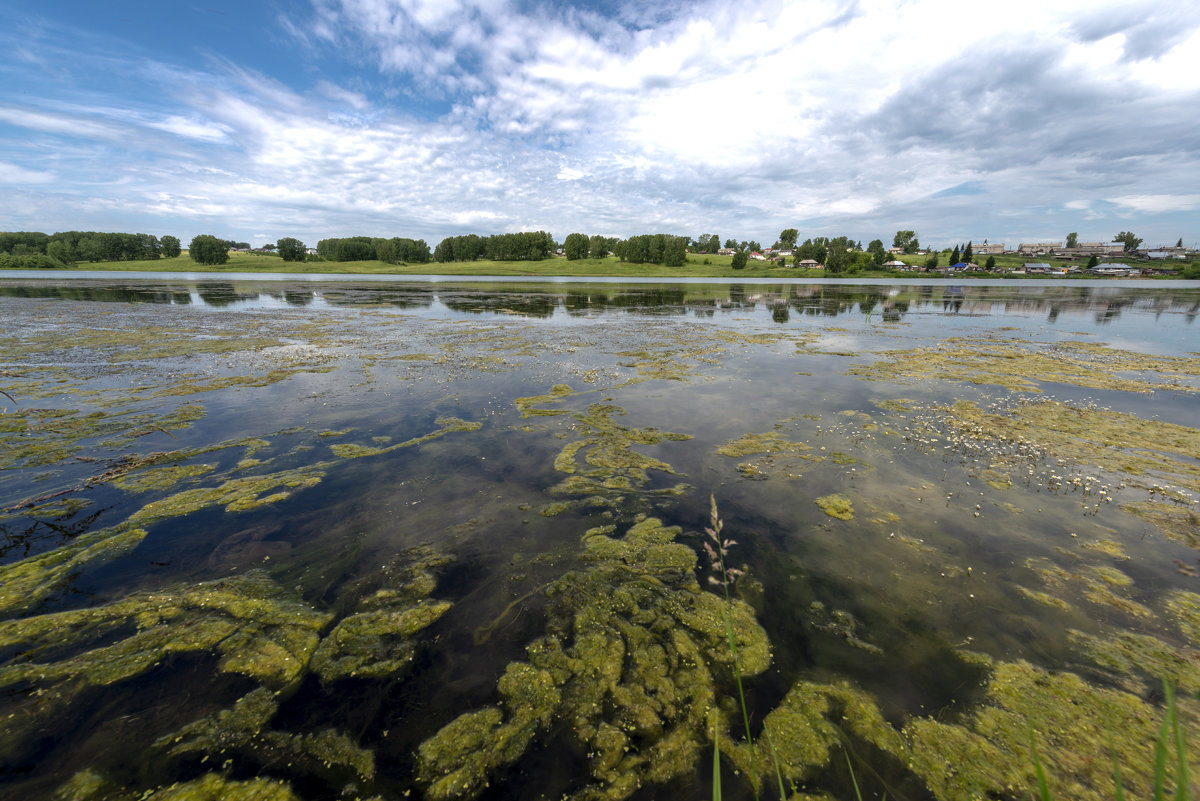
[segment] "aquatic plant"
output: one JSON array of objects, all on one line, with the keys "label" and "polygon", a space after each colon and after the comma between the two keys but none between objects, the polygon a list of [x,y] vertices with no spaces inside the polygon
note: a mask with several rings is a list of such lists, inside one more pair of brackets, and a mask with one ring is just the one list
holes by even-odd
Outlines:
[{"label": "aquatic plant", "polygon": [[843,520],[851,520],[855,517],[853,507],[849,498],[840,494],[825,495],[814,499],[814,503],[828,516]]},{"label": "aquatic plant", "polygon": [[344,678],[378,678],[395,676],[410,667],[418,645],[414,636],[435,622],[450,609],[452,603],[428,598],[437,583],[433,572],[453,559],[426,546],[417,546],[398,554],[375,576],[360,582],[348,595],[360,597],[352,614],[342,618],[322,640],[312,656],[311,668],[325,683]]},{"label": "aquatic plant", "polygon": [[716,595],[702,591],[695,576],[696,553],[675,540],[681,530],[649,517],[635,524],[618,540],[604,531],[590,531],[583,539],[585,570],[568,572],[546,589],[549,602],[547,634],[527,647],[527,661],[511,663],[499,685],[501,704],[461,715],[419,746],[419,776],[430,799],[469,797],[481,791],[498,768],[519,758],[532,740],[552,720],[570,720],[570,733],[589,764],[589,779],[572,794],[579,799],[624,799],[646,783],[660,783],[691,772],[706,733],[718,686],[733,682],[734,667],[725,615],[727,610],[742,674],[755,675],[765,669],[770,658],[766,638],[748,605],[735,599],[728,605]]},{"label": "aquatic plant", "polygon": [[317,779],[335,792],[347,787],[361,790],[370,786],[375,774],[374,753],[358,746],[345,734],[331,729],[303,734],[271,730],[269,725],[279,706],[279,694],[265,688],[258,688],[237,701],[231,709],[223,710],[183,726],[180,730],[156,740],[153,747],[162,750],[170,758],[183,759],[195,756],[206,758],[220,758],[227,764],[252,765],[257,772],[287,769],[289,774]]},{"label": "aquatic plant", "polygon": [[276,689],[292,686],[303,674],[319,639],[319,633],[331,617],[292,599],[263,573],[255,571],[238,576],[156,592],[137,593],[110,604],[0,622],[0,648],[15,649],[18,655],[0,667],[0,687],[7,688],[16,701],[6,717],[0,741],[0,751],[12,753],[27,732],[38,728],[42,720],[65,710],[86,688],[110,685],[143,674],[173,654],[217,654],[219,671],[242,674]]}]

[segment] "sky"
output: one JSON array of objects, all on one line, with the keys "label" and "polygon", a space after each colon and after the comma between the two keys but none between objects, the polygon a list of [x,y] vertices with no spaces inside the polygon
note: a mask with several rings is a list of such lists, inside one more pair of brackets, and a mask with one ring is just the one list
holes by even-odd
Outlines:
[{"label": "sky", "polygon": [[528,0],[0,0],[0,230],[98,230],[177,235],[185,244],[200,232],[259,245],[292,235],[311,245],[326,237],[361,235],[423,238],[433,246],[445,236],[531,230],[624,236],[655,232],[774,242],[781,231],[890,243],[897,229],[915,229],[923,244],[1062,241],[1072,231],[1085,243],[1132,231],[1151,245],[1200,242],[1200,2],[1180,1],[1013,0],[988,4],[952,0],[747,0],[539,2]]}]

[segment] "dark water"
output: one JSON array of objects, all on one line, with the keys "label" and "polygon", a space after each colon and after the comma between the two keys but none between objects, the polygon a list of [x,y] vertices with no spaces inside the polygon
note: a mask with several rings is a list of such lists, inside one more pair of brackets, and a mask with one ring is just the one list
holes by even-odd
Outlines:
[{"label": "dark water", "polygon": [[[697,551],[700,582],[708,578],[703,531],[714,498],[744,577],[734,586],[771,642],[770,668],[745,680],[753,730],[798,681],[844,683],[867,695],[896,730],[917,717],[955,723],[981,702],[988,670],[964,652],[1078,674],[1100,686],[1134,692],[1137,683],[1073,648],[1064,632],[1151,634],[1178,648],[1194,647],[1163,626],[1168,593],[1198,591],[1194,550],[1120,507],[1173,494],[1180,509],[1196,502],[1196,454],[1170,456],[1172,468],[1152,478],[1093,460],[1058,441],[1030,456],[995,430],[965,438],[944,405],[963,400],[1008,416],[1032,399],[1195,429],[1199,378],[1186,364],[1131,363],[1100,382],[1076,378],[1078,364],[1109,366],[1118,355],[1190,359],[1199,348],[1200,289],[1053,284],[711,285],[516,284],[510,285],[0,280],[0,448],[0,583],[35,588],[0,599],[1,798],[49,797],[69,782],[74,798],[124,797],[208,775],[286,781],[300,798],[430,795],[417,749],[462,714],[503,704],[497,681],[549,633],[568,645],[585,635],[584,612],[561,601],[590,575],[584,532],[605,525],[617,539],[646,516],[682,529],[675,541]],[[575,712],[565,700],[516,753],[489,768],[481,798],[709,797],[712,740],[698,730],[694,768],[622,792],[589,777],[595,745],[578,740]],[[388,603],[417,547],[437,552],[425,598],[451,604],[438,618],[406,638],[404,664],[382,675],[325,677],[307,660],[338,622]],[[277,693],[269,737],[171,751],[183,727],[232,707],[262,685]],[[870,797],[934,798],[925,778],[852,733],[844,735]],[[888,362],[915,366],[940,350],[969,352],[999,345],[1050,361],[996,356],[1009,380],[965,380],[955,359],[901,375],[857,370]],[[189,589],[249,574],[267,583],[275,610],[179,602]],[[806,772],[807,788],[849,798],[851,779],[841,755]],[[344,750],[297,744],[328,730],[373,760],[373,771],[354,770]],[[296,647],[283,620],[281,608],[313,615],[310,644]],[[778,437],[760,450],[727,457],[716,450],[751,433]],[[813,501],[837,494],[850,500],[854,519],[836,519]],[[568,494],[559,482],[596,470],[596,485]],[[265,503],[239,505],[235,495],[259,477],[276,477],[249,496]],[[750,796],[727,762],[725,795]],[[295,669],[281,667],[272,642],[288,642]],[[1046,563],[1067,573],[1057,586],[1037,578]],[[516,399],[549,394],[559,384],[571,392],[519,407]],[[734,685],[718,675],[716,699],[737,697]],[[135,525],[143,533],[125,548],[112,544]],[[989,469],[1007,473],[1010,486],[991,486]],[[1060,607],[1037,602],[1025,589],[1060,599]],[[1092,567],[1120,569],[1097,584]],[[149,489],[130,483],[149,474],[161,479]],[[1069,366],[1068,374],[1045,375],[1049,363]]]}]

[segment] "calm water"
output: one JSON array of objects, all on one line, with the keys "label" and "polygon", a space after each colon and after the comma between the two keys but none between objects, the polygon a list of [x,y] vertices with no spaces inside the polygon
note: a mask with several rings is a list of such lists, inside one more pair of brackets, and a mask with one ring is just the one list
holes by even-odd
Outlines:
[{"label": "calm water", "polygon": [[[799,788],[852,797],[844,747],[867,797],[950,798],[914,747],[913,721],[976,729],[996,664],[1078,674],[1091,689],[1119,692],[1156,708],[1162,687],[1151,670],[1118,662],[1087,643],[1156,642],[1182,690],[1198,655],[1187,611],[1200,586],[1188,532],[1199,491],[1200,287],[998,281],[994,284],[437,283],[154,279],[0,280],[0,797],[129,798],[179,782],[264,779],[287,784],[297,798],[456,797],[500,799],[710,797],[713,712],[734,740],[745,736],[721,621],[696,622],[710,583],[704,531],[713,499],[724,521],[729,566],[745,570],[732,588],[746,660],[769,641],[769,666],[745,666],[749,718],[755,738],[796,686],[847,687],[904,736],[893,749],[844,721],[841,699],[804,728],[829,733],[833,757],[818,755],[789,773]],[[724,791],[731,798],[751,797],[745,767],[727,754]],[[635,547],[623,536],[654,518],[670,543]],[[243,723],[261,687],[272,699],[252,724]],[[546,677],[515,690],[514,665]]]}]

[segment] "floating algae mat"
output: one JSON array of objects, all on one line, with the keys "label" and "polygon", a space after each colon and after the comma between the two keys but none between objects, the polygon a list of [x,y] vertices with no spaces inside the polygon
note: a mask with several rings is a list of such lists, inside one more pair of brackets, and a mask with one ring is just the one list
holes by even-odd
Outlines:
[{"label": "floating algae mat", "polygon": [[[1151,796],[1165,681],[1178,690],[1178,716],[1190,744],[1200,743],[1200,377],[1200,288],[1181,283],[1057,282],[818,284],[425,283],[400,281],[0,278],[0,783],[0,799],[631,799],[711,797],[715,745],[725,798],[855,798],[1024,800],[1037,787],[1031,733],[1055,798],[1113,799],[1115,760],[1128,798]],[[714,569],[711,503],[724,519],[718,545],[729,573]]]}]

